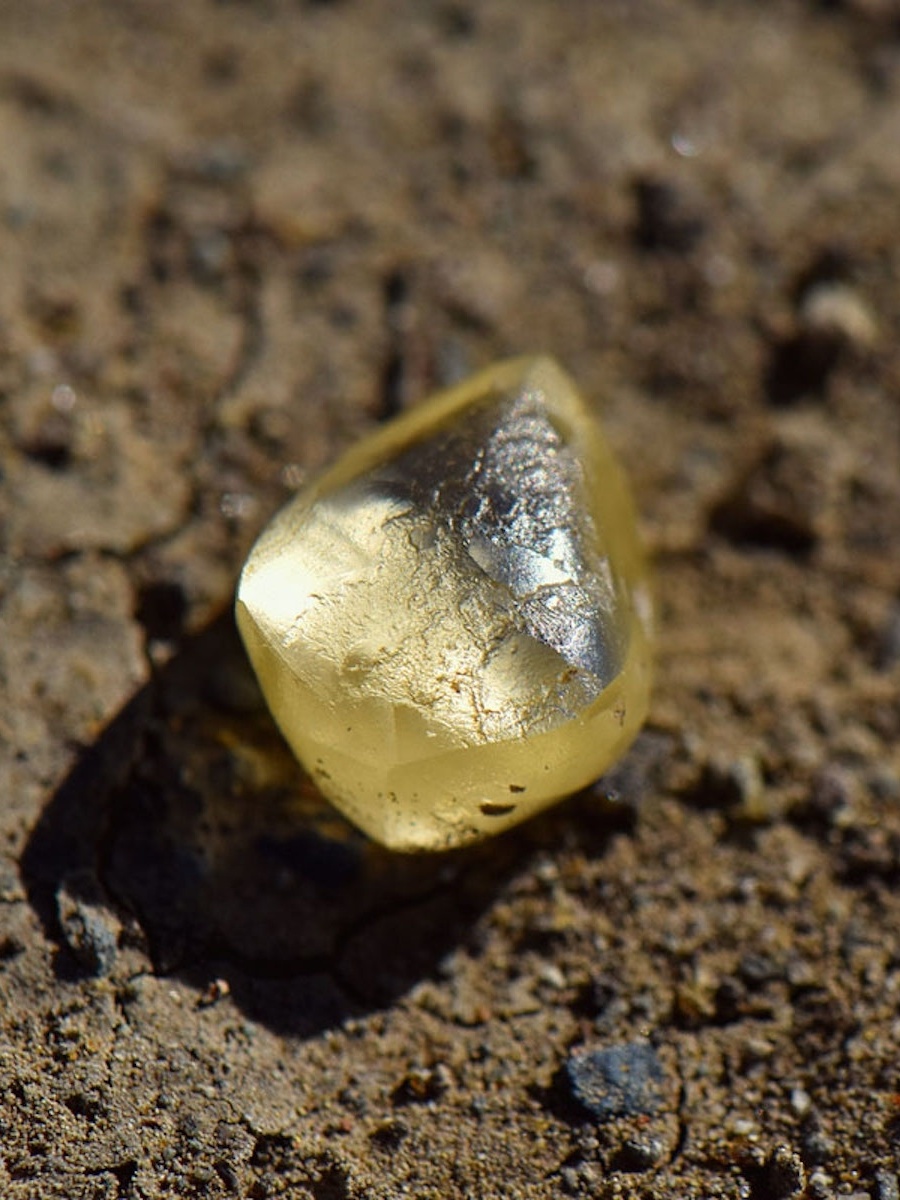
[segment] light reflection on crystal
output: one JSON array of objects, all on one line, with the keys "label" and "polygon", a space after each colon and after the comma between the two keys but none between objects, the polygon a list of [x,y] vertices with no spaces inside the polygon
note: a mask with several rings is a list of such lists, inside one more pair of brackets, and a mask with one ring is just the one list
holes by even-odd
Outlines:
[{"label": "light reflection on crystal", "polygon": [[326,794],[367,832],[398,848],[438,848],[468,841],[514,823],[595,777],[630,741],[642,721],[648,694],[647,634],[637,610],[648,609],[644,576],[625,485],[595,422],[565,375],[548,360],[527,359],[501,365],[422,406],[364,442],[276,516],[247,560],[239,591],[238,622],[265,693],[282,730]]}]

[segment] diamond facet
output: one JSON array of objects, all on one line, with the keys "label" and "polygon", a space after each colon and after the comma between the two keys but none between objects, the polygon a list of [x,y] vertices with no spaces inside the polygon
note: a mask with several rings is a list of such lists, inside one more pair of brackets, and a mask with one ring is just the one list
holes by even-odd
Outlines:
[{"label": "diamond facet", "polygon": [[261,535],[244,566],[237,597],[237,623],[272,713],[293,749],[328,798],[370,836],[396,850],[445,849],[503,830],[594,780],[630,743],[644,719],[649,699],[649,593],[627,486],[596,421],[563,371],[548,358],[522,358],[499,364],[414,409],[360,443],[277,514]]}]

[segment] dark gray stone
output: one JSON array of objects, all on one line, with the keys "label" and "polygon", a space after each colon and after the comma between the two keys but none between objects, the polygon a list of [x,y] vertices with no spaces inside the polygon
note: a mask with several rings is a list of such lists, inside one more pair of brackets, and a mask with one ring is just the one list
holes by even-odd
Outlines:
[{"label": "dark gray stone", "polygon": [[646,1043],[632,1042],[612,1046],[599,1050],[572,1053],[564,1069],[565,1078],[574,1099],[598,1121],[605,1121],[618,1116],[649,1115],[657,1110],[660,1097],[660,1085],[664,1078],[664,1071],[655,1049]]},{"label": "dark gray stone", "polygon": [[65,941],[83,971],[90,976],[107,976],[112,972],[117,956],[119,922],[103,904],[100,890],[95,878],[89,872],[77,872],[66,878],[56,894],[57,910],[61,931]]}]

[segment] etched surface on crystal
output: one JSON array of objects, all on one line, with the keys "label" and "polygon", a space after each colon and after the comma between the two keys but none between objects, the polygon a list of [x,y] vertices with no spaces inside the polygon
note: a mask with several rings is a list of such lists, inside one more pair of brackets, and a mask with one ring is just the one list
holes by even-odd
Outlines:
[{"label": "etched surface on crystal", "polygon": [[586,673],[579,686],[597,695],[621,668],[621,653],[613,619],[616,596],[606,559],[597,550],[597,536],[589,516],[581,467],[547,412],[543,396],[527,390],[510,397],[493,397],[468,412],[465,424],[439,432],[370,476],[376,490],[383,481],[397,498],[408,499],[417,513],[430,514],[455,534],[460,546],[486,575],[508,590],[525,631],[558,652],[568,665]]},{"label": "etched surface on crystal", "polygon": [[455,846],[508,826],[596,778],[633,738],[645,714],[649,690],[645,577],[626,486],[595,420],[564,373],[547,359],[519,359],[493,367],[374,433],[282,510],[261,535],[241,575],[237,619],[273,714],[318,784],[350,818],[385,844],[403,849]]},{"label": "etched surface on crystal", "polygon": [[566,721],[589,704],[617,673],[620,663],[612,613],[615,599],[606,564],[591,546],[597,537],[587,525],[580,472],[538,398],[527,394],[493,399],[468,414],[464,425],[442,430],[334,494],[321,498],[306,519],[306,571],[278,586],[295,605],[285,646],[295,670],[314,678],[326,661],[335,665],[357,694],[387,702],[382,733],[392,754],[406,758],[393,708],[403,704],[427,713],[429,722],[472,740],[516,738]]}]

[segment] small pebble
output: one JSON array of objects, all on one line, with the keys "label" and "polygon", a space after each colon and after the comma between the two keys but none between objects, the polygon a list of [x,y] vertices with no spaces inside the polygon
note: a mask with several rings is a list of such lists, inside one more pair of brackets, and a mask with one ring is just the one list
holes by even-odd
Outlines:
[{"label": "small pebble", "polygon": [[555,989],[560,989],[564,987],[566,982],[564,974],[557,965],[549,962],[541,964],[537,971],[540,981]]},{"label": "small pebble", "polygon": [[445,1064],[439,1063],[433,1068],[412,1067],[393,1093],[394,1104],[422,1103],[438,1099],[448,1091],[452,1083],[452,1074]]},{"label": "small pebble", "polygon": [[650,1136],[628,1138],[622,1145],[613,1160],[613,1168],[617,1170],[639,1173],[652,1169],[659,1163],[665,1152],[665,1147],[661,1138]]},{"label": "small pebble", "polygon": [[734,809],[735,815],[741,819],[757,822],[765,822],[773,819],[779,815],[778,806],[773,802],[771,794],[767,792],[758,760],[753,755],[745,755],[731,763],[731,776],[739,797]]},{"label": "small pebble", "polygon": [[821,1128],[819,1117],[815,1112],[811,1112],[804,1121],[801,1136],[801,1151],[803,1160],[808,1167],[812,1168],[821,1166],[829,1160],[832,1154],[833,1150],[830,1140]]},{"label": "small pebble", "polygon": [[873,1181],[872,1200],[900,1200],[900,1186],[896,1173],[885,1169],[880,1169],[875,1172]]},{"label": "small pebble", "polygon": [[371,1139],[378,1148],[388,1153],[396,1150],[409,1133],[409,1127],[404,1121],[397,1119],[389,1119],[378,1126],[371,1135]]},{"label": "small pebble", "polygon": [[706,807],[727,811],[736,819],[754,822],[766,822],[778,817],[780,807],[776,802],[774,794],[767,791],[759,762],[755,756],[748,754],[735,759],[712,757],[704,766],[694,792],[697,802]]},{"label": "small pebble", "polygon": [[11,860],[0,858],[0,903],[15,903],[25,899],[26,895],[22,885],[16,864]]},{"label": "small pebble", "polygon": [[564,1076],[574,1099],[596,1119],[602,1122],[618,1116],[650,1115],[657,1110],[660,1098],[659,1087],[664,1078],[664,1071],[655,1049],[646,1043],[634,1042],[611,1046],[601,1050],[573,1053],[565,1065]]},{"label": "small pebble", "polygon": [[806,1172],[801,1158],[788,1147],[779,1145],[751,1175],[751,1180],[753,1195],[757,1200],[788,1200],[801,1194],[806,1186]]},{"label": "small pebble", "polygon": [[110,974],[116,962],[118,939],[118,921],[102,903],[100,887],[95,878],[87,872],[80,872],[67,878],[60,887],[56,895],[57,909],[61,930],[65,941],[83,970],[91,976],[106,976]]},{"label": "small pebble", "polygon": [[223,978],[216,978],[207,985],[197,1002],[197,1008],[204,1008],[210,1007],[229,995],[231,990],[228,980]]},{"label": "small pebble", "polygon": [[857,800],[858,789],[854,777],[844,767],[831,763],[823,767],[813,779],[809,794],[808,803],[811,814],[833,825],[840,825],[845,822],[841,819],[851,814]]},{"label": "small pebble", "polygon": [[809,1200],[832,1200],[833,1194],[831,1177],[826,1173],[822,1171],[815,1171],[810,1174],[809,1179],[807,1192]]},{"label": "small pebble", "polygon": [[811,288],[803,298],[799,315],[802,328],[808,334],[859,349],[869,349],[877,339],[877,326],[874,316],[858,292],[844,284],[829,282]]},{"label": "small pebble", "polygon": [[848,353],[858,356],[870,351],[878,339],[878,327],[874,316],[860,295],[848,285],[831,281],[814,286],[805,293],[799,306],[795,331],[775,347],[767,378],[767,392],[775,405],[788,405],[802,399],[822,394],[833,371]]},{"label": "small pebble", "polygon": [[582,1163],[577,1166],[567,1166],[562,1169],[561,1176],[564,1191],[571,1195],[594,1195],[596,1187],[600,1181],[599,1168],[593,1163]]},{"label": "small pebble", "polygon": [[7,962],[18,957],[24,953],[27,947],[24,941],[19,937],[15,935],[0,936],[0,963]]},{"label": "small pebble", "polygon": [[810,1095],[805,1089],[799,1088],[793,1088],[790,1094],[790,1104],[795,1114],[800,1117],[805,1116],[809,1111],[812,1105],[812,1101]]}]

